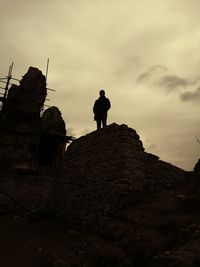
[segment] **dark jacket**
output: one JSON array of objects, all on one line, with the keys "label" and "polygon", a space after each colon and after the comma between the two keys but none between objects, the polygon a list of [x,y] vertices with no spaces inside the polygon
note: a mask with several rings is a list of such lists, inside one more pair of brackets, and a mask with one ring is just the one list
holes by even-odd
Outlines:
[{"label": "dark jacket", "polygon": [[109,99],[104,96],[99,97],[96,101],[95,101],[93,109],[94,114],[98,114],[105,113],[110,109],[111,105]]}]

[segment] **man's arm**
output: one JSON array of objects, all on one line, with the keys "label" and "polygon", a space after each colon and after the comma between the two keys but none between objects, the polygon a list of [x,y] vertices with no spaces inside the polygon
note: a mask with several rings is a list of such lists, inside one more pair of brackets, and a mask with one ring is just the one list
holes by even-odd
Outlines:
[{"label": "man's arm", "polygon": [[97,100],[96,100],[93,107],[93,112],[95,115],[96,112]]},{"label": "man's arm", "polygon": [[107,97],[107,111],[111,108],[111,104],[109,99]]}]

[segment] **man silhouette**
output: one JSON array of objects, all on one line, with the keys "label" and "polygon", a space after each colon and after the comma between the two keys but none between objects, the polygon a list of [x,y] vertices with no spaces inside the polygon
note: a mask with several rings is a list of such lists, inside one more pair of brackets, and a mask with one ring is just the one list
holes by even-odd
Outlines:
[{"label": "man silhouette", "polygon": [[104,90],[100,90],[99,94],[100,96],[95,102],[93,108],[94,116],[94,120],[96,120],[97,124],[97,129],[99,129],[101,128],[101,124],[104,128],[107,124],[107,111],[110,109],[111,105],[109,99],[105,97],[105,92]]}]

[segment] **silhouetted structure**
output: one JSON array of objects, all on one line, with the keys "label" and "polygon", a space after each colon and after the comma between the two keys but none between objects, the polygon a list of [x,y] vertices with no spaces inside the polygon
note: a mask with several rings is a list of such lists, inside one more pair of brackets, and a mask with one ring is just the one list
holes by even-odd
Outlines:
[{"label": "silhouetted structure", "polygon": [[7,98],[8,93],[10,85],[11,85],[11,81],[14,80],[19,82],[19,80],[15,78],[12,77],[12,71],[14,63],[12,61],[12,63],[9,67],[8,73],[7,76],[3,77],[0,78],[0,119],[1,121],[1,116],[2,112],[1,111],[4,104]]},{"label": "silhouetted structure", "polygon": [[99,94],[100,96],[95,102],[93,108],[94,115],[94,119],[97,123],[97,129],[100,129],[102,124],[102,127],[105,127],[107,124],[107,111],[110,109],[111,105],[109,99],[105,97],[105,92],[104,90],[100,90]]},{"label": "silhouetted structure", "polygon": [[51,167],[56,167],[62,159],[68,138],[66,134],[65,124],[62,118],[61,113],[58,108],[52,107],[46,110],[41,119],[41,112],[43,108],[47,93],[46,82],[46,78],[39,69],[30,67],[27,73],[25,74],[20,82],[19,86],[13,84],[8,91],[8,93],[1,110],[0,133],[0,168],[7,169],[33,170],[37,169],[39,163],[40,164]]},{"label": "silhouetted structure", "polygon": [[70,144],[66,150],[64,162],[64,170],[62,176],[58,177],[55,182],[51,199],[53,209],[60,217],[65,218],[73,223],[83,224],[89,227],[93,227],[113,216],[118,212],[139,201],[149,194],[182,187],[187,182],[187,173],[181,169],[161,160],[155,155],[146,153],[139,136],[134,129],[129,128],[125,125],[111,124],[99,131],[95,131],[79,138]]},{"label": "silhouetted structure", "polygon": [[64,154],[65,149],[65,145],[68,140],[66,136],[66,132],[65,123],[58,108],[53,106],[44,111],[43,115],[41,119],[42,134],[41,134],[39,146],[39,163],[48,166],[58,165],[60,161],[61,161]]},{"label": "silhouetted structure", "polygon": [[[67,261],[73,250],[75,254],[72,259],[80,254],[81,265],[97,266],[145,266],[154,267],[167,266],[180,267],[194,267],[199,266],[200,243],[200,215],[199,210],[200,200],[200,159],[196,164],[193,172],[187,172],[161,160],[157,156],[146,152],[137,132],[125,125],[112,124],[99,131],[95,131],[79,138],[68,146],[63,161],[63,153],[65,149],[65,143],[72,138],[66,135],[66,128],[59,109],[55,107],[50,107],[40,116],[46,94],[46,78],[37,68],[30,68],[28,72],[23,78],[19,86],[13,85],[10,89],[2,110],[2,120],[0,126],[0,214],[21,214],[18,221],[14,215],[14,224],[10,224],[10,215],[9,223],[13,228],[11,235],[20,228],[14,226],[21,222],[24,228],[27,224],[27,218],[36,219],[47,218],[42,216],[53,215],[62,219],[62,227],[65,218],[67,222],[65,229],[67,240],[66,246],[69,250],[66,255]],[[83,238],[81,231],[73,233],[71,228],[75,223],[87,227],[88,238]],[[62,252],[56,246],[55,255],[63,255],[63,241],[62,239]],[[43,252],[39,266],[49,262],[54,265],[54,261],[44,261]],[[88,232],[90,228],[102,236],[95,237]],[[25,250],[24,255],[35,246],[31,241],[31,246]],[[90,241],[97,243],[91,250]],[[35,254],[30,253],[34,258],[31,262],[35,262]],[[192,180],[192,192],[189,188]],[[79,235],[81,240],[75,243]],[[56,229],[61,224],[56,222]],[[3,226],[6,221],[3,215]],[[45,234],[47,239],[49,243],[49,236]],[[40,228],[40,221],[36,225]],[[26,215],[24,220],[21,215]],[[42,230],[44,225],[42,221]]]}]

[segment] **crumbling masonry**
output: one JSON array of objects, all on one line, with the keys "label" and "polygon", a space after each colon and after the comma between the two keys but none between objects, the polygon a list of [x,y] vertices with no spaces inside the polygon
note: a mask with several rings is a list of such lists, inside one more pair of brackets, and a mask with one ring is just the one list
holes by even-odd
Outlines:
[{"label": "crumbling masonry", "polygon": [[[30,67],[27,73],[23,77],[19,86],[15,85],[12,85],[8,92],[8,96],[4,104],[0,114],[0,169],[15,169],[13,170],[21,169],[29,171],[37,169],[39,164],[50,165],[56,164],[56,161],[62,156],[66,141],[66,133],[65,124],[57,107],[53,107],[45,111],[42,118],[40,115],[47,94],[46,83],[46,79],[42,72],[36,68]],[[43,147],[48,149],[48,145],[51,149],[51,151],[43,151]],[[44,155],[48,155],[46,159]]]},{"label": "crumbling masonry", "polygon": [[0,129],[0,209],[30,213],[42,210],[74,223],[93,228],[105,221],[115,217],[120,211],[136,203],[149,194],[182,187],[189,181],[189,173],[161,160],[156,156],[145,152],[143,145],[136,131],[125,125],[112,124],[104,128],[81,137],[71,143],[65,153],[65,145],[67,141],[65,124],[57,107],[52,107],[45,111],[41,118],[40,114],[47,93],[45,76],[38,69],[30,67],[28,71],[24,76],[19,86],[14,85],[10,88],[9,93],[0,115],[1,124]]}]

